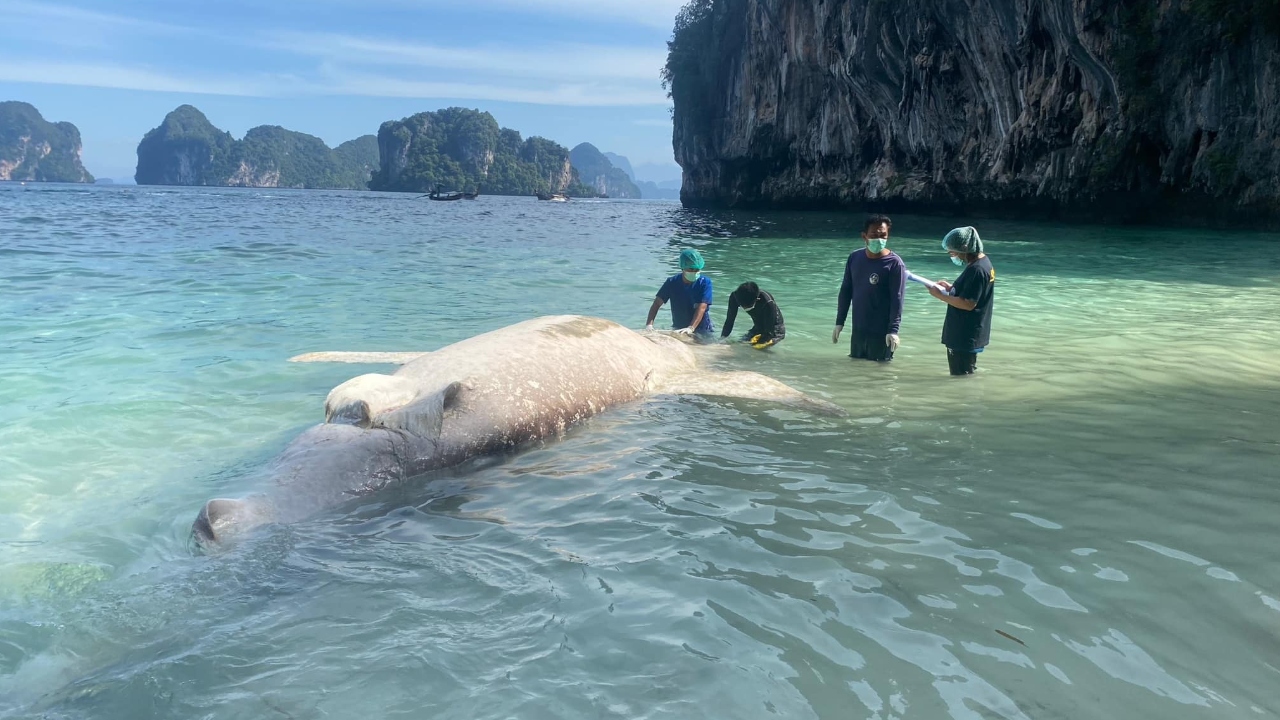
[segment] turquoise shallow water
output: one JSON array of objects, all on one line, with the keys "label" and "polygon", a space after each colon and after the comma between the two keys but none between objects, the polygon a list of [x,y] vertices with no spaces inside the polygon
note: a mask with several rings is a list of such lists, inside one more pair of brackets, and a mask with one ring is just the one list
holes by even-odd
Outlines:
[{"label": "turquoise shallow water", "polygon": [[[850,361],[829,340],[840,274],[858,225],[851,216],[709,214],[654,202],[541,203],[520,197],[437,204],[399,195],[251,190],[0,186],[0,717],[881,718],[1271,717],[1280,712],[1280,567],[1275,558],[1280,490],[1280,243],[1261,235],[979,223],[999,276],[992,346],[974,379],[951,380],[938,338],[943,306],[911,287],[900,353],[890,367]],[[187,530],[204,499],[247,491],[247,475],[320,417],[327,390],[369,367],[287,364],[288,356],[312,350],[428,350],[535,315],[585,312],[639,327],[653,293],[683,245],[700,246],[717,289],[717,326],[731,287],[750,278],[775,294],[787,317],[788,340],[767,354],[737,347],[717,364],[767,373],[848,408],[851,417],[834,421],[754,402],[688,398],[637,403],[600,415],[559,442],[470,465],[297,525],[273,529],[218,558],[193,554]],[[947,220],[897,217],[892,245],[920,275],[955,276],[938,244]]]}]

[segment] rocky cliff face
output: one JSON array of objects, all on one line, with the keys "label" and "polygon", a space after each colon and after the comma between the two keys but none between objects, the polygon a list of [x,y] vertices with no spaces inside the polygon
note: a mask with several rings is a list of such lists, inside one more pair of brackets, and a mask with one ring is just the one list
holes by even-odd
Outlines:
[{"label": "rocky cliff face", "polygon": [[684,172],[682,200],[694,206],[853,208],[1107,220],[1280,225],[1280,3],[1275,0],[964,0],[694,0],[678,18],[666,72],[675,105],[674,148]]},{"label": "rocky cliff face", "polygon": [[596,192],[607,195],[612,198],[622,198],[637,199],[641,198],[641,192],[625,171],[613,166],[609,159],[590,143],[581,143],[570,151],[571,163],[583,183],[594,188]]},{"label": "rocky cliff face", "polygon": [[652,181],[639,180],[628,158],[606,151],[603,155],[613,167],[623,171],[637,188],[639,192],[639,197],[643,199],[659,199],[678,200],[680,195],[677,183],[675,188],[665,188]]},{"label": "rocky cliff face", "polygon": [[230,134],[219,130],[209,122],[206,116],[193,106],[183,104],[168,114],[160,125],[147,133],[138,146],[138,162],[135,179],[139,185],[224,185],[240,164],[236,151],[236,142]]},{"label": "rocky cliff face", "polygon": [[613,167],[623,171],[632,182],[637,182],[636,174],[627,157],[610,152],[604,152],[603,155]]},{"label": "rocky cliff face", "polygon": [[409,154],[412,142],[412,132],[404,125],[392,126],[385,122],[377,135],[378,141],[380,161],[380,176],[379,183],[391,187],[399,186],[401,176],[407,167]]},{"label": "rocky cliff face", "polygon": [[225,181],[225,185],[235,187],[280,187],[280,178],[281,174],[278,169],[261,169],[242,160],[237,168]]},{"label": "rocky cliff face", "polygon": [[555,192],[563,192],[579,181],[571,164],[570,159],[566,156],[558,166],[553,166],[550,171],[546,176],[548,186]]},{"label": "rocky cliff face", "polygon": [[82,147],[78,127],[68,122],[50,123],[44,119],[36,108],[27,103],[8,101],[0,103],[0,180],[92,183],[94,179],[83,166],[81,159]]}]

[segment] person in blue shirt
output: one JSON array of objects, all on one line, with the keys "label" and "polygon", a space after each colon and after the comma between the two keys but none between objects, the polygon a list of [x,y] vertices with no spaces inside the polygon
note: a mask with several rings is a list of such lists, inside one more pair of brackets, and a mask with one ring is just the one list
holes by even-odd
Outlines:
[{"label": "person in blue shirt", "polygon": [[673,328],[678,334],[696,334],[701,337],[710,337],[715,332],[708,310],[712,302],[712,281],[701,274],[705,263],[699,252],[693,249],[683,249],[680,254],[681,273],[669,277],[660,288],[650,308],[646,322],[646,330],[654,330],[653,323],[661,306],[669,301]]}]

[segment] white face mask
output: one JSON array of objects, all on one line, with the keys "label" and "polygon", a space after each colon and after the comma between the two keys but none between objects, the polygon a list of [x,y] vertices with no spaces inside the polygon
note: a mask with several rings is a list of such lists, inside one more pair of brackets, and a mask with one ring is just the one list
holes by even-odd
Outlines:
[{"label": "white face mask", "polygon": [[696,282],[700,275],[700,271],[694,270],[687,270],[683,272],[683,276],[685,280],[691,283]]}]

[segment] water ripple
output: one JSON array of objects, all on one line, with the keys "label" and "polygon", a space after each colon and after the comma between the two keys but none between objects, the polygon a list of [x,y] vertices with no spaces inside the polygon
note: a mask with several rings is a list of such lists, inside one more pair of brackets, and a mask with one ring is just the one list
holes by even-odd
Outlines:
[{"label": "water ripple", "polygon": [[[919,293],[908,294],[900,352],[891,367],[851,362],[827,341],[841,266],[853,243],[850,218],[823,214],[705,213],[667,203],[603,202],[551,207],[523,197],[437,205],[394,194],[208,189],[0,187],[0,351],[0,715],[7,718],[262,717],[698,717],[893,718],[1252,717],[1278,707],[1275,626],[1280,599],[1272,554],[1280,447],[1271,419],[1280,396],[1279,250],[1271,237],[1223,236],[1211,257],[1187,264],[1194,239],[1179,233],[987,223],[1001,277],[993,345],[972,382],[951,381],[937,340],[942,310]],[[359,370],[347,366],[291,365],[283,360],[306,350],[429,350],[536,314],[590,313],[637,325],[680,246],[701,247],[720,302],[735,283],[751,278],[776,294],[788,318],[789,339],[766,354],[735,346],[710,361],[719,367],[762,371],[847,407],[852,420],[827,420],[748,401],[686,398],[636,403],[599,416],[561,441],[415,481],[304,523],[271,529],[224,554],[193,554],[189,522],[204,499],[250,490],[261,466],[322,413],[324,393]],[[936,243],[953,218],[896,218],[893,246],[923,275],[949,277]]]}]

